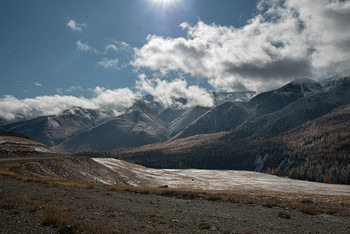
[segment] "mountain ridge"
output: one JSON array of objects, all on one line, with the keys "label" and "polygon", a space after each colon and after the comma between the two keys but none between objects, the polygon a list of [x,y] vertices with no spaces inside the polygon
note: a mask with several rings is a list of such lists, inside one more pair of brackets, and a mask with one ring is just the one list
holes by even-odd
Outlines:
[{"label": "mountain ridge", "polygon": [[[96,121],[87,127],[67,136],[63,141],[54,144],[54,148],[68,152],[87,151],[107,151],[119,152],[128,160],[151,167],[232,169],[257,170],[264,172],[271,171],[293,176],[305,177],[301,168],[305,168],[307,159],[313,161],[312,168],[316,165],[321,168],[325,175],[331,165],[325,162],[325,167],[317,163],[316,153],[310,153],[307,144],[301,145],[299,151],[284,146],[289,145],[288,141],[279,139],[292,139],[296,141],[297,132],[305,132],[300,128],[308,123],[324,117],[334,112],[340,114],[336,111],[350,104],[350,78],[346,76],[331,78],[318,82],[309,79],[295,80],[277,89],[255,95],[249,92],[227,93],[211,93],[218,104],[211,108],[196,106],[185,109],[177,107],[165,107],[156,101],[152,96],[148,95],[135,102],[125,113],[115,117],[102,120],[98,117],[98,113],[93,114],[77,108],[65,111],[59,116],[74,117],[88,122],[92,120]],[[38,122],[42,118],[54,128],[57,115],[37,118]],[[340,171],[350,171],[341,158],[337,153],[335,159],[341,161],[338,165]],[[349,179],[342,172],[337,181],[343,183],[348,183]],[[235,102],[229,100],[237,100],[240,94],[246,102]],[[332,151],[323,152],[324,157],[330,159]],[[300,159],[297,163],[291,163],[297,154]],[[20,128],[23,123],[15,123],[7,126],[16,126]],[[350,152],[350,147],[342,146],[333,146],[343,148]],[[319,176],[317,180],[328,180]],[[336,133],[332,131],[331,139]],[[341,123],[346,129],[348,125]],[[187,100],[180,100],[185,104]],[[320,126],[323,130],[326,126]]]}]

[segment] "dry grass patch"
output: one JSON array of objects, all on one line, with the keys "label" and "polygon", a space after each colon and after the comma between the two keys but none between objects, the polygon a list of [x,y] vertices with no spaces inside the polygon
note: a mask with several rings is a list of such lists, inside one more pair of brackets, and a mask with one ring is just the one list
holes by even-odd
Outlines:
[{"label": "dry grass patch", "polygon": [[22,206],[24,204],[31,204],[31,202],[25,197],[19,196],[12,194],[8,194],[4,192],[2,192],[1,196],[0,209],[10,210],[11,211],[18,212],[23,209]]},{"label": "dry grass patch", "polygon": [[52,226],[56,228],[57,228],[59,233],[79,233],[84,230],[84,226],[80,223],[73,220],[69,214],[60,212],[58,211],[46,211],[42,218],[42,225],[47,226]]},{"label": "dry grass patch", "polygon": [[291,214],[285,211],[282,211],[278,212],[278,217],[284,218],[287,219],[291,219]]},{"label": "dry grass patch", "polygon": [[57,210],[53,209],[55,208],[51,208],[46,210],[42,217],[42,225],[45,226],[51,226],[55,228],[56,228],[58,233],[117,233],[113,230],[111,230],[109,226],[104,225],[100,224],[95,225],[97,224],[91,225],[93,224],[87,224],[83,222],[77,221],[75,217],[71,216],[69,213]]}]

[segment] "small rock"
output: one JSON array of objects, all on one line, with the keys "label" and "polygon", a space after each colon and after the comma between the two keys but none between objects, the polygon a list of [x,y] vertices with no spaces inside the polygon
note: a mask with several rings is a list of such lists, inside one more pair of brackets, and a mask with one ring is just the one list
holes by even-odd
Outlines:
[{"label": "small rock", "polygon": [[210,226],[209,230],[212,231],[217,231],[219,229],[215,226]]},{"label": "small rock", "polygon": [[173,219],[172,222],[174,223],[178,223],[180,221],[177,219]]}]

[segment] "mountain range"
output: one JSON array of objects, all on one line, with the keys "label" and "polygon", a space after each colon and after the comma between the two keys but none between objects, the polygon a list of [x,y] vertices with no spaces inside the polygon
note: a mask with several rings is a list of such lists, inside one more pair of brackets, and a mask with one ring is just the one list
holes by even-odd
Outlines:
[{"label": "mountain range", "polygon": [[319,181],[349,183],[350,171],[349,160],[350,142],[350,78],[346,76],[336,76],[319,82],[309,79],[296,80],[278,89],[255,95],[251,92],[222,93],[210,92],[215,104],[212,108],[196,106],[189,108],[165,108],[152,97],[148,95],[137,101],[123,114],[116,117],[102,117],[97,110],[88,110],[76,107],[52,116],[45,116],[34,119],[3,125],[0,130],[20,133],[29,136],[29,138],[66,152],[89,151],[120,151],[125,159],[152,167],[172,167],[256,170]]},{"label": "mountain range", "polygon": [[[0,127],[1,131],[6,131],[20,133],[25,135],[34,140],[50,146],[55,146],[62,150],[70,152],[85,150],[98,150],[109,151],[138,146],[166,140],[180,132],[184,128],[210,109],[204,107],[196,106],[192,108],[165,108],[150,95],[146,95],[141,99],[135,102],[133,106],[127,109],[124,114],[114,117],[110,117],[102,116],[98,110],[92,110],[75,107],[64,111],[56,115],[44,116],[33,119],[6,124]],[[254,95],[254,92],[230,92],[226,93],[212,92],[210,93],[215,103],[221,103],[225,101],[246,101]]]}]

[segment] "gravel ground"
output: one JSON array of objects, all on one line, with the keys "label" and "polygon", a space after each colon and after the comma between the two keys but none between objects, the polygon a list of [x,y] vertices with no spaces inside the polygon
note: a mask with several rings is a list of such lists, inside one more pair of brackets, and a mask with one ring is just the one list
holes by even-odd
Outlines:
[{"label": "gravel ground", "polygon": [[0,233],[53,233],[57,232],[68,233],[75,230],[100,233],[104,232],[125,233],[267,233],[350,233],[350,217],[323,214],[311,215],[305,214],[295,210],[287,210],[275,207],[270,208],[259,205],[216,201],[209,201],[202,199],[185,199],[181,197],[173,197],[106,190],[58,185],[45,184],[37,182],[24,182],[0,176]]}]

